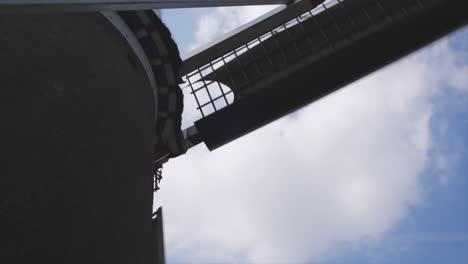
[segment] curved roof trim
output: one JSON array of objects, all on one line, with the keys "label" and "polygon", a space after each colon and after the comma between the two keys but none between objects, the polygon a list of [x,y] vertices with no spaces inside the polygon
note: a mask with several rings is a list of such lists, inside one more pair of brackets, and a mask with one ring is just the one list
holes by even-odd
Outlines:
[{"label": "curved roof trim", "polygon": [[100,13],[111,23],[115,26],[115,27],[127,41],[130,46],[133,50],[140,61],[144,69],[150,83],[153,93],[154,98],[155,114],[155,123],[157,122],[158,104],[158,97],[156,81],[149,60],[144,51],[143,48],[133,32],[125,22],[116,12],[110,11],[104,11]]},{"label": "curved roof trim", "polygon": [[153,10],[143,10],[139,11],[122,11],[117,13],[131,30],[137,39],[144,51],[149,61],[156,82],[157,90],[158,107],[157,111],[158,119],[156,126],[155,151],[157,156],[161,156],[176,157],[186,152],[183,135],[181,129],[181,124],[183,108],[183,94],[178,85],[183,82],[179,74],[182,63],[177,45],[172,38],[169,30],[155,13]]}]

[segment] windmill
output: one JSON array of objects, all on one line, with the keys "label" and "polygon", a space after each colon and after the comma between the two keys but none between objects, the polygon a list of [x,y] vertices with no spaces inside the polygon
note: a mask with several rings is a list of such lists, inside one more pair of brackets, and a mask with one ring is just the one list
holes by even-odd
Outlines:
[{"label": "windmill", "polygon": [[[182,155],[196,144],[205,143],[210,150],[214,150],[270,122],[318,99],[369,73],[467,24],[466,0],[304,0],[300,1],[272,0],[111,0],[0,0],[0,77],[2,88],[0,119],[4,125],[0,134],[5,162],[0,184],[1,257],[11,263],[21,263],[42,260],[52,263],[164,263],[164,252],[161,210],[152,213],[153,191],[157,190],[161,166],[170,158]],[[152,9],[241,5],[284,4],[274,10],[196,51],[183,62],[169,31]],[[192,111],[199,113],[199,118],[182,130],[182,90],[193,100]]]}]

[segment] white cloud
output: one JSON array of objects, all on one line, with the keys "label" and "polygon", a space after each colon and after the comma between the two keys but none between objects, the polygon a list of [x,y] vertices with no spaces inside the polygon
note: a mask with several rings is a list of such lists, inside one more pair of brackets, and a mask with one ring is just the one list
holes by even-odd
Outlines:
[{"label": "white cloud", "polygon": [[[466,87],[465,69],[455,66],[455,54],[445,40],[420,54],[411,56],[353,84],[301,110],[293,117],[286,117],[211,153],[201,145],[184,156],[170,162],[165,169],[165,177],[159,199],[165,207],[166,246],[169,255],[186,256],[185,261],[193,263],[221,262],[284,263],[319,261],[326,258],[326,252],[338,242],[347,242],[358,245],[367,241],[378,241],[397,223],[404,217],[410,207],[422,200],[421,174],[428,163],[428,153],[432,146],[430,124],[433,108],[432,100],[446,83],[459,88]],[[197,32],[197,42],[235,26],[225,22],[222,18],[245,20],[244,16],[251,18],[246,7],[232,13],[220,8],[202,18],[200,24],[208,27]]]},{"label": "white cloud", "polygon": [[195,33],[195,39],[194,44],[190,47],[193,49],[205,44],[218,37],[220,37],[224,34],[260,16],[277,7],[273,5],[262,6],[252,6],[230,7],[224,7],[214,8],[209,12],[207,14],[200,17],[197,23],[197,30]]},{"label": "white cloud", "polygon": [[[195,39],[194,44],[190,47],[193,49],[205,44],[214,39],[221,36],[225,33],[235,29],[240,26],[253,20],[279,6],[280,5],[258,5],[256,6],[221,7],[214,8],[205,15],[201,16],[197,22],[197,30],[195,33]],[[327,5],[338,1],[334,0],[328,0],[324,2]]]}]

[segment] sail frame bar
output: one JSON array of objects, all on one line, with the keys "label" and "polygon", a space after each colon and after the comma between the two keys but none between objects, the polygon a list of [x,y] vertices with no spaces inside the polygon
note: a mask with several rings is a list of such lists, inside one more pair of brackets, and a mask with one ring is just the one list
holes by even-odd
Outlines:
[{"label": "sail frame bar", "polygon": [[262,5],[285,4],[292,0],[0,0],[0,13],[33,12],[82,12],[105,11],[141,10],[156,9],[183,8],[208,7],[230,6],[253,5]]}]

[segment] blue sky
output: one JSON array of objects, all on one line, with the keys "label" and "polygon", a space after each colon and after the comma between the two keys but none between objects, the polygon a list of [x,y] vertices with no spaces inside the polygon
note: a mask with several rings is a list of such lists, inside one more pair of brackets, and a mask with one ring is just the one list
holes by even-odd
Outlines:
[{"label": "blue sky", "polygon": [[[169,263],[468,263],[468,120],[468,27],[438,42],[297,112],[293,118],[286,117],[212,153],[200,145],[183,157],[170,162],[166,170],[160,200],[165,209],[166,249]],[[162,15],[183,53],[266,11],[268,7],[167,10]],[[327,158],[331,153],[337,159],[332,161]],[[356,132],[346,138],[349,130]]]},{"label": "blue sky", "polygon": [[[445,156],[458,155],[448,169],[441,173],[447,173],[447,183],[441,183],[440,176],[440,168],[434,165],[436,161],[431,159],[424,173],[423,183],[426,191],[424,204],[413,207],[406,217],[401,220],[386,236],[383,242],[376,247],[361,248],[354,250],[347,248],[330,263],[468,263],[468,133],[468,94],[455,92],[447,89],[443,94],[435,98],[435,105],[436,111],[431,121],[431,127],[439,149]],[[451,40],[455,42],[460,35],[455,34]],[[468,35],[468,29],[458,34]]]}]

